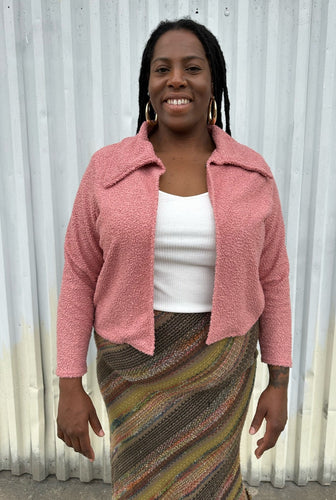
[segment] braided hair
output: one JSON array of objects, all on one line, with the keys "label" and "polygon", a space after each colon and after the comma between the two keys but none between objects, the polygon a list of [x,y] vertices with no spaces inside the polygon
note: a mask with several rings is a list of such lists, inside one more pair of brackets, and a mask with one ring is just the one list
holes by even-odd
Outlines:
[{"label": "braided hair", "polygon": [[145,108],[148,101],[148,89],[150,70],[150,66],[154,51],[155,45],[159,38],[168,31],[175,30],[187,30],[195,34],[202,44],[209,64],[212,78],[214,95],[218,107],[216,125],[223,129],[221,107],[223,92],[224,94],[225,130],[231,136],[230,123],[230,103],[228,93],[226,78],[226,66],[223,54],[219,44],[216,38],[205,26],[194,21],[189,18],[183,18],[175,21],[162,21],[152,33],[146,45],[143,53],[139,78],[139,112],[137,129],[137,133],[145,119]]}]

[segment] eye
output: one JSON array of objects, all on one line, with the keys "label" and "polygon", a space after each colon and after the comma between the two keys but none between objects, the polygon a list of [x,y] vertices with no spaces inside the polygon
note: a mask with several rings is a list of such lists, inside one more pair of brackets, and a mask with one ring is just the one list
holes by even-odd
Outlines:
[{"label": "eye", "polygon": [[159,73],[163,74],[161,73],[165,73],[170,70],[168,69],[170,68],[165,67],[159,67],[155,69],[155,72]]},{"label": "eye", "polygon": [[197,66],[188,66],[190,67],[186,68],[187,71],[192,73],[196,73],[202,70],[201,69],[201,68]]}]

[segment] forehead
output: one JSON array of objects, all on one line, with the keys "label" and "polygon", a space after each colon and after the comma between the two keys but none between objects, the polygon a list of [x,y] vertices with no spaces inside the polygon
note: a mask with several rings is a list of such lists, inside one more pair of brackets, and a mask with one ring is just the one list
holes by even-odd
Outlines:
[{"label": "forehead", "polygon": [[152,58],[152,62],[158,58],[166,58],[170,59],[187,57],[193,55],[207,60],[205,52],[202,44],[195,34],[187,30],[170,30],[162,35],[157,41],[155,45]]}]

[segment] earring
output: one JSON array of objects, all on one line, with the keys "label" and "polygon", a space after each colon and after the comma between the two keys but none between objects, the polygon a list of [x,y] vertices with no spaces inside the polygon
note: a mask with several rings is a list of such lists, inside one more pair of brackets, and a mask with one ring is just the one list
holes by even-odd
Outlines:
[{"label": "earring", "polygon": [[216,124],[217,116],[217,105],[216,100],[212,97],[210,100],[208,111],[208,124],[210,125],[214,125]]},{"label": "earring", "polygon": [[149,100],[146,105],[145,110],[145,114],[146,122],[150,125],[154,126],[157,125],[158,122],[157,113],[155,113],[155,117],[153,122],[150,117],[150,107],[151,103],[150,100]]}]

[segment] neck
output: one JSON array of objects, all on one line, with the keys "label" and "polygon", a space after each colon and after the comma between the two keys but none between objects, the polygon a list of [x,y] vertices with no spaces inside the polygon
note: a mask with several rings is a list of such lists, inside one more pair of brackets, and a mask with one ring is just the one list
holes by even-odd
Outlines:
[{"label": "neck", "polygon": [[164,129],[163,127],[158,126],[153,132],[150,138],[155,151],[163,153],[174,150],[177,153],[182,154],[187,151],[204,152],[212,152],[215,146],[209,133],[207,127],[206,127],[201,130],[193,130],[185,132],[176,132]]}]

